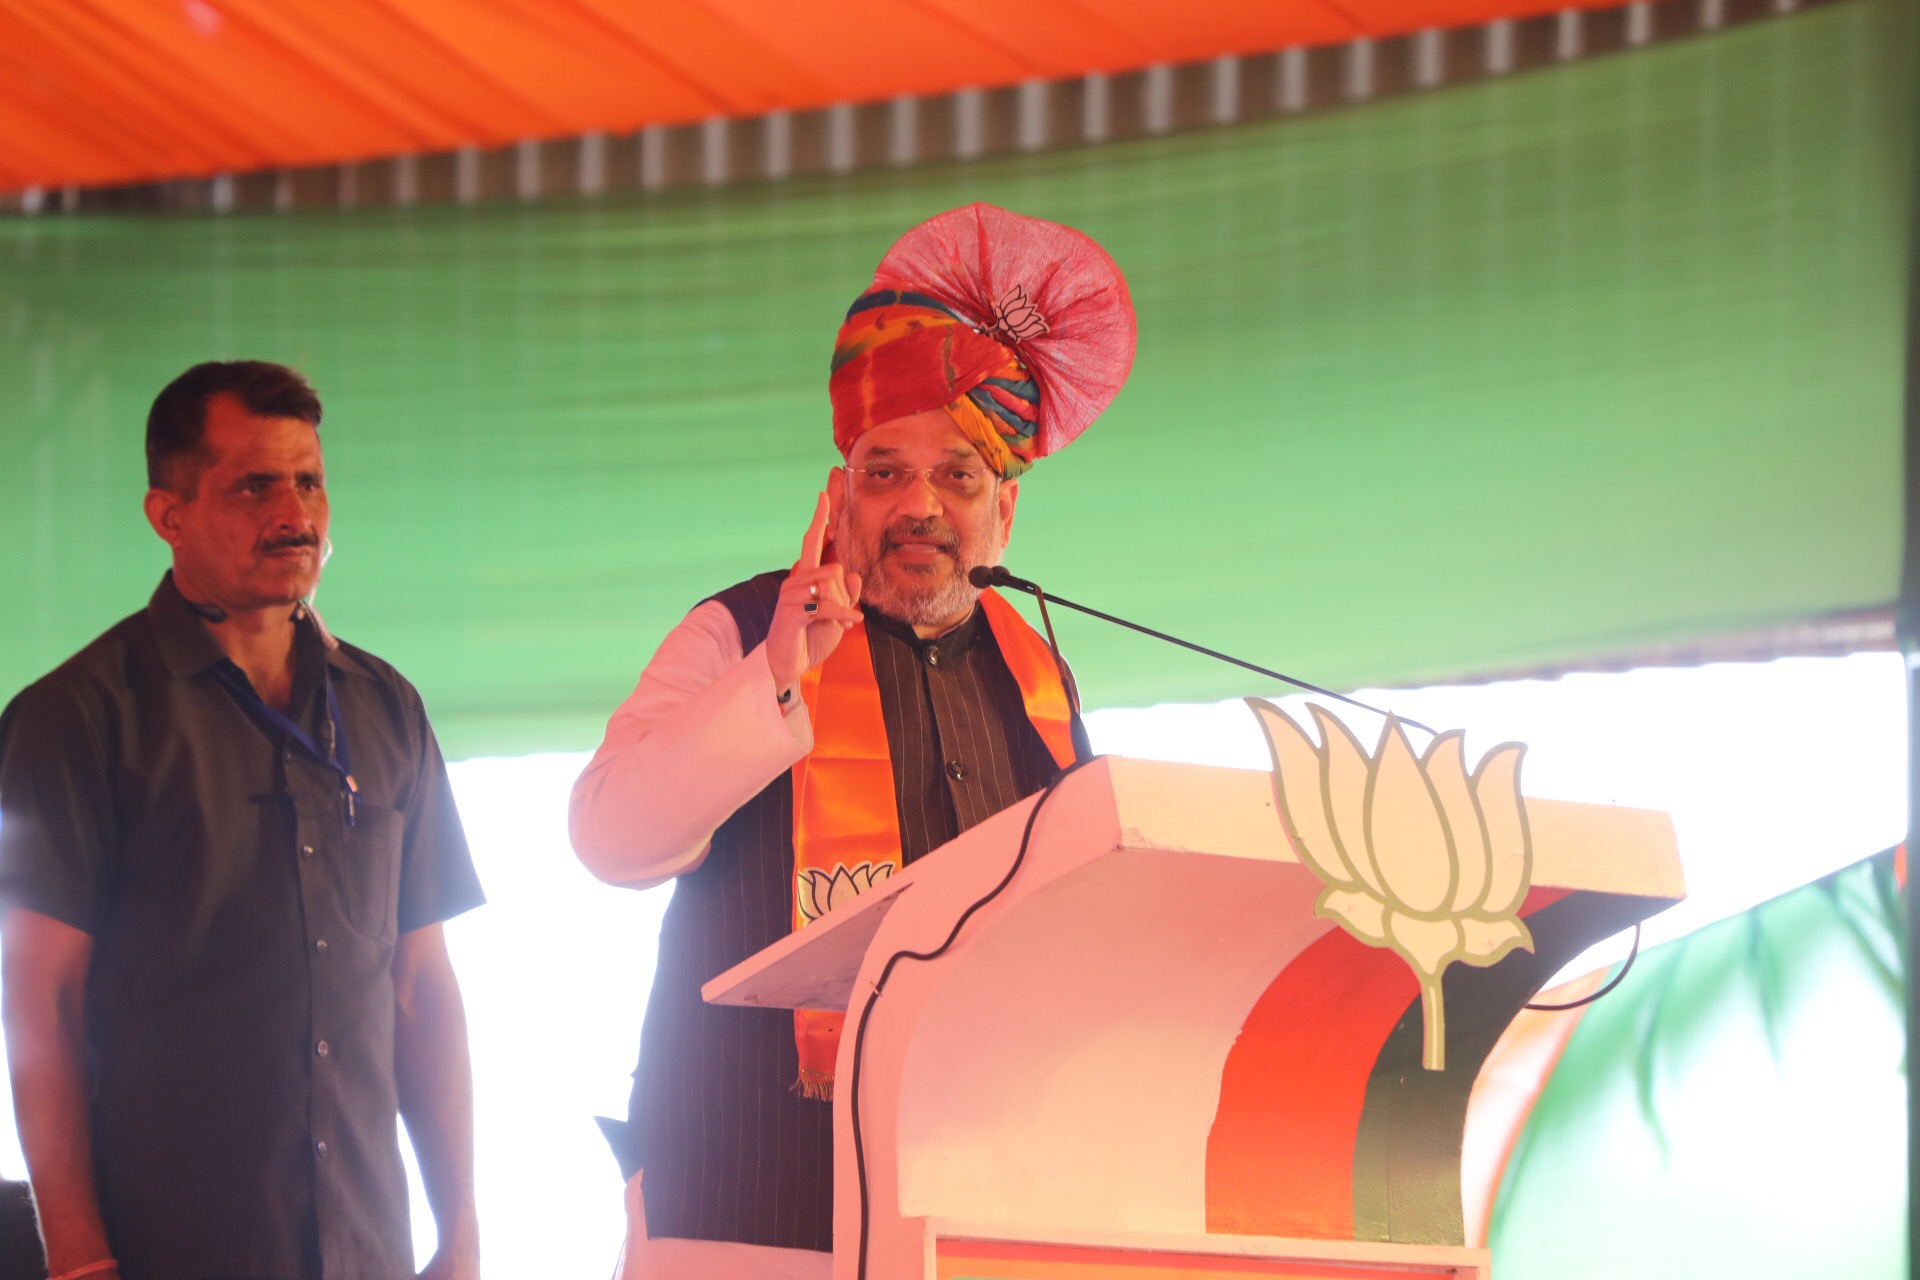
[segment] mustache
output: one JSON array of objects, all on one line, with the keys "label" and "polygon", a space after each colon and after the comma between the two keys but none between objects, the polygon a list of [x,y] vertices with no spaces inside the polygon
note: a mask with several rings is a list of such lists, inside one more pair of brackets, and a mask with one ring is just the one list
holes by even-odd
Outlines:
[{"label": "mustache", "polygon": [[319,545],[318,534],[310,533],[308,534],[266,539],[260,545],[261,552],[270,554],[281,550],[305,547],[317,549]]},{"label": "mustache", "polygon": [[937,518],[919,519],[902,518],[887,527],[884,538],[885,549],[892,550],[904,541],[931,541],[948,553],[957,552],[960,542],[958,533],[946,522]]}]

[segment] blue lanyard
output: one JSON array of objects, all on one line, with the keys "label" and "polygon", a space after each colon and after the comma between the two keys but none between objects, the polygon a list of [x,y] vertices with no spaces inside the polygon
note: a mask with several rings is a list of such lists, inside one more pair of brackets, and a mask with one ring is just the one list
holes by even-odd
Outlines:
[{"label": "blue lanyard", "polygon": [[323,668],[322,678],[329,719],[326,749],[322,748],[300,724],[266,703],[242,671],[229,659],[223,657],[212,669],[214,675],[229,689],[245,708],[269,726],[282,732],[310,758],[335,772],[340,778],[347,824],[355,823],[357,786],[351,772],[350,756],[340,706],[329,676]]}]

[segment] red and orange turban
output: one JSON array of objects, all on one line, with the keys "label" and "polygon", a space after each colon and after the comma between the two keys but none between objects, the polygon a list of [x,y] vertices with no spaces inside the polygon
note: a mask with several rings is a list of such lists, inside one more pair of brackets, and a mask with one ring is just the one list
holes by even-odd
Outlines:
[{"label": "red and orange turban", "polygon": [[1107,407],[1126,379],[1136,344],[1135,318],[1125,282],[1111,258],[1090,238],[1071,228],[975,203],[937,216],[904,235],[881,260],[870,289],[854,302],[837,337],[829,382],[836,445],[846,457],[862,433],[885,422],[933,409],[945,409],[997,474],[1013,478],[1075,438]]}]

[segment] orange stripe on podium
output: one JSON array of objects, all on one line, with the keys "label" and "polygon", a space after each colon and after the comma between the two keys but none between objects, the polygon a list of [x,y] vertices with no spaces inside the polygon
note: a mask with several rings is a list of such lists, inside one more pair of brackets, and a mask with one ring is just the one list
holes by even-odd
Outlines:
[{"label": "orange stripe on podium", "polygon": [[1276,978],[1251,1011],[1223,1071],[1220,1099],[1207,1153],[1207,1231],[1217,1233],[1344,1240],[1353,1238],[1353,1152],[1369,1079],[1382,1042],[1420,993],[1416,979],[1397,955],[1367,946],[1337,928],[1306,949]]},{"label": "orange stripe on podium", "polygon": [[1036,1244],[942,1240],[937,1244],[937,1280],[1189,1280],[1239,1277],[1278,1280],[1408,1280],[1406,1267],[1357,1263],[1320,1263],[1269,1258],[1233,1257],[1165,1251]]},{"label": "orange stripe on podium", "polygon": [[[1419,997],[1418,984],[1407,964],[1393,952],[1364,944],[1336,928],[1297,956],[1275,979],[1250,1012],[1223,1069],[1220,1097],[1205,1164],[1207,1229],[1211,1233],[1347,1240],[1354,1238],[1354,1152],[1370,1080],[1383,1044]],[[1525,918],[1567,895],[1563,888],[1534,888],[1520,911]]]}]

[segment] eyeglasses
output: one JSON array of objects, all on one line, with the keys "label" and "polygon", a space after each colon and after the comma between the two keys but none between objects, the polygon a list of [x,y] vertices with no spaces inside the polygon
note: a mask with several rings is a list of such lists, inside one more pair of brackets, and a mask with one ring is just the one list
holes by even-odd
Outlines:
[{"label": "eyeglasses", "polygon": [[977,498],[987,489],[992,472],[983,467],[952,463],[944,463],[932,467],[918,468],[882,465],[867,467],[843,467],[855,489],[862,495],[879,497],[899,495],[923,476],[940,494],[963,500]]}]

